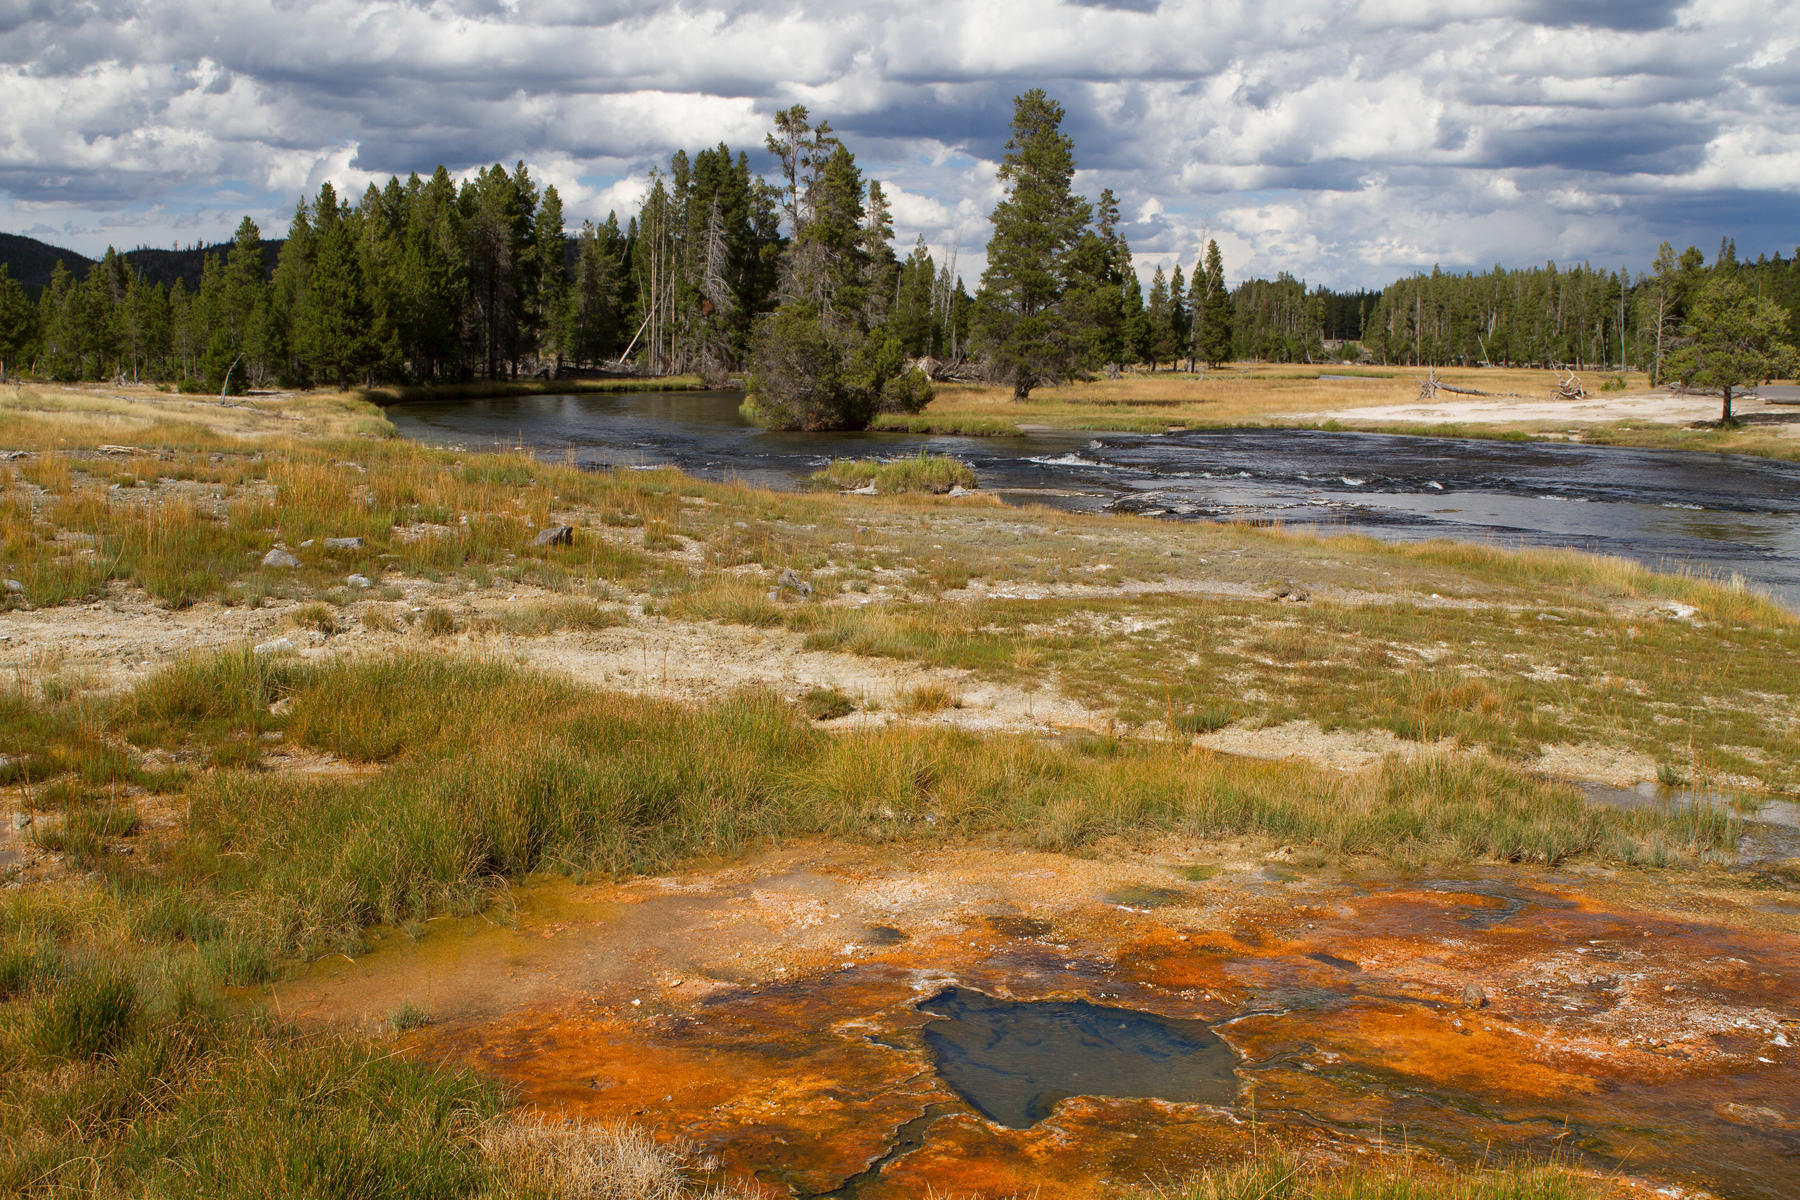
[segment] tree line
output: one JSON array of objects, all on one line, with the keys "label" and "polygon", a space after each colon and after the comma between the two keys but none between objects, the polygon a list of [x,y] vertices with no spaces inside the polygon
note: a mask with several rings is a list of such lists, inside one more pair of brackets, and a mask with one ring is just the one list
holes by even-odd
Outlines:
[{"label": "tree line", "polygon": [[249,386],[464,381],[607,367],[697,374],[716,383],[746,372],[750,413],[768,424],[810,428],[862,426],[878,411],[917,409],[931,394],[918,361],[942,360],[1011,386],[1020,399],[1041,383],[1130,367],[1195,367],[1233,360],[1645,368],[1656,378],[1693,378],[1693,317],[1738,300],[1706,296],[1722,281],[1769,309],[1756,319],[1791,345],[1800,308],[1800,254],[1741,263],[1727,240],[1714,260],[1664,244],[1646,273],[1579,266],[1417,274],[1376,291],[1333,292],[1285,274],[1229,285],[1218,244],[1209,240],[1189,270],[1154,268],[1146,293],[1109,189],[1092,201],[1074,192],[1075,157],[1060,105],[1035,88],[1016,99],[985,271],[975,294],[921,242],[897,255],[887,195],[830,127],[800,105],[778,114],[764,143],[776,170],[765,180],[726,145],[673,156],[622,227],[616,214],[569,232],[556,187],[538,187],[526,165],[486,167],[458,184],[446,168],[369,188],[352,204],[327,184],[297,207],[271,268],[259,227],[246,217],[225,253],[205,256],[197,286],[153,280],[110,249],[78,279],[59,262],[35,302],[0,264],[0,370],[68,380],[126,377],[229,393]]}]

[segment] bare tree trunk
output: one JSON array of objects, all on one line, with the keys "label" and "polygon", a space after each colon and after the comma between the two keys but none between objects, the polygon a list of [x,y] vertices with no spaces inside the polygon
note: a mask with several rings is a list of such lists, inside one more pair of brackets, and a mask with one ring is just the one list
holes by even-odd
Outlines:
[{"label": "bare tree trunk", "polygon": [[1723,403],[1721,421],[1722,425],[1730,425],[1734,423],[1732,408],[1732,386],[1728,384],[1723,387]]}]

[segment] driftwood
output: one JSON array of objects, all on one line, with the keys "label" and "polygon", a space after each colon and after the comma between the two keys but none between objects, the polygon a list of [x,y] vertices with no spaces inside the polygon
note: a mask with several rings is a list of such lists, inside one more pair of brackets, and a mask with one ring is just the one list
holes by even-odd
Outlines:
[{"label": "driftwood", "polygon": [[1427,401],[1433,399],[1438,391],[1447,392],[1460,395],[1489,398],[1523,398],[1522,394],[1514,392],[1499,393],[1469,388],[1456,387],[1438,380],[1435,373],[1435,368],[1430,368],[1426,379],[1421,382],[1419,399]]},{"label": "driftwood", "polygon": [[1577,376],[1571,371],[1565,371],[1562,375],[1554,392],[1555,397],[1566,400],[1578,400],[1586,398],[1588,394],[1582,386]]}]

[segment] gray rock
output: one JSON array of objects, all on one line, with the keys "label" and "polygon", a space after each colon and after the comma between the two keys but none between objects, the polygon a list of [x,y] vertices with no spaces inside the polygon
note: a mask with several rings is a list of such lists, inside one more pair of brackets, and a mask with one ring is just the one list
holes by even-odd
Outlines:
[{"label": "gray rock", "polygon": [[367,577],[361,574],[357,573],[347,576],[346,581],[346,585],[353,588],[364,589],[372,587],[372,581]]},{"label": "gray rock", "polygon": [[324,548],[331,550],[360,550],[363,546],[363,540],[359,535],[350,537],[328,537],[323,540]]},{"label": "gray rock", "polygon": [[1462,994],[1462,999],[1466,1006],[1473,1009],[1479,1009],[1485,1007],[1487,1003],[1487,998],[1484,990],[1477,983],[1470,982],[1465,985]]},{"label": "gray rock", "polygon": [[291,652],[296,649],[296,645],[290,638],[281,637],[257,644],[253,648],[253,653],[258,656],[277,654]]},{"label": "gray rock", "polygon": [[24,829],[28,827],[32,824],[33,818],[31,814],[24,812],[13,812],[11,819],[12,827],[16,830]]},{"label": "gray rock", "polygon": [[21,582],[15,579],[7,578],[0,585],[6,593],[10,594],[21,595],[25,594],[25,587]]},{"label": "gray rock", "polygon": [[546,546],[565,546],[572,545],[574,529],[567,525],[555,525],[542,530],[534,537],[532,545],[541,547]]},{"label": "gray rock", "polygon": [[804,579],[792,568],[784,568],[778,577],[777,582],[778,589],[789,589],[804,597],[810,596],[813,590],[812,585]]},{"label": "gray rock", "polygon": [[301,565],[298,559],[286,550],[279,547],[272,549],[263,556],[261,564],[266,567],[290,569],[297,568]]},{"label": "gray rock", "polygon": [[300,543],[301,548],[309,548],[315,544],[315,539],[309,538]]},{"label": "gray rock", "polygon": [[780,599],[781,594],[779,589],[771,589],[766,594],[766,599],[771,603],[778,603]]}]

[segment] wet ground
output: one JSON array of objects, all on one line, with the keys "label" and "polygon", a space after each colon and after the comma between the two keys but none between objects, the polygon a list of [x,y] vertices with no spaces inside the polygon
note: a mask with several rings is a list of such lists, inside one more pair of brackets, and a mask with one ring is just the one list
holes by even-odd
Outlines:
[{"label": "wet ground", "polygon": [[1400,540],[1446,537],[1519,546],[1566,546],[1632,558],[1658,569],[1741,576],[1800,606],[1800,464],[1746,456],[1546,443],[1287,429],[1251,429],[1102,435],[1045,430],[1018,437],[977,438],[878,433],[776,433],[753,428],[738,415],[739,392],[591,394],[405,404],[387,410],[403,436],[480,448],[513,444],[590,467],[673,465],[698,475],[787,488],[836,456],[900,457],[927,450],[963,458],[975,468],[983,487],[1008,499],[1092,511],[1111,509],[1188,520],[1242,520],[1367,533]]},{"label": "wet ground", "polygon": [[759,1180],[773,1195],[1070,1194],[1169,1178],[1239,1156],[1274,1137],[1330,1160],[1401,1144],[1464,1163],[1551,1156],[1646,1182],[1733,1197],[1791,1197],[1800,1166],[1800,899],[1780,882],[1705,872],[1485,869],[1398,879],[1307,869],[1225,847],[1168,842],[1080,859],[989,847],[885,848],[795,847],[717,870],[615,886],[546,885],[525,891],[512,919],[439,920],[417,940],[398,934],[356,963],[334,959],[279,991],[274,1006],[299,1020],[372,1024],[408,1001],[434,1017],[405,1044],[422,1058],[465,1064],[518,1086],[525,1101],[557,1116],[639,1122],[717,1153],[734,1178]]}]

